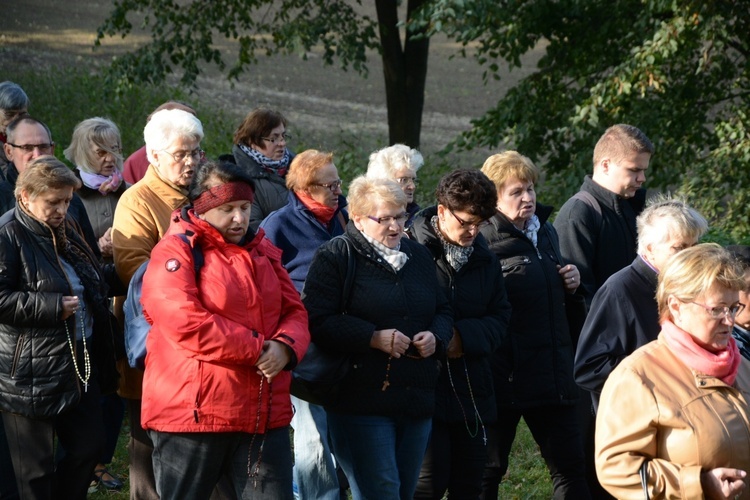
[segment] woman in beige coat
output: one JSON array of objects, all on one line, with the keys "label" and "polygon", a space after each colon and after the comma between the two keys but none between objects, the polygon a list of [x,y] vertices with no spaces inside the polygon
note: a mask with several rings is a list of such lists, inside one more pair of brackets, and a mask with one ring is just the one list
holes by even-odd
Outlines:
[{"label": "woman in beige coat", "polygon": [[664,272],[660,274],[657,295],[662,329],[657,340],[637,350],[617,367],[605,384],[596,423],[596,465],[599,482],[613,495],[619,498],[645,498],[644,487],[651,498],[717,499],[750,498],[750,490],[746,489],[750,457],[750,364],[742,358],[731,334],[735,316],[744,306],[738,300],[738,292],[745,287],[743,274],[729,253],[716,244],[701,244],[681,252],[670,259]]}]

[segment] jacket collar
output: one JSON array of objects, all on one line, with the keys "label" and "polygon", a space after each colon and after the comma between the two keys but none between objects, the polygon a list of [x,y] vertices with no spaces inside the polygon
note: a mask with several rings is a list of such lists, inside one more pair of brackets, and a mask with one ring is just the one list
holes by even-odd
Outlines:
[{"label": "jacket collar", "polygon": [[658,280],[658,275],[656,271],[639,255],[638,255],[631,264],[631,266],[635,271],[638,274],[648,281],[649,284],[653,285],[654,292],[657,286]]},{"label": "jacket collar", "polygon": [[174,210],[186,204],[188,200],[185,192],[175,185],[165,180],[157,173],[156,169],[153,165],[149,165],[145,175],[141,182],[143,182],[168,206]]},{"label": "jacket collar", "polygon": [[646,190],[642,188],[637,190],[635,194],[632,198],[624,198],[610,191],[598,184],[593,180],[591,175],[586,175],[583,183],[580,189],[588,192],[594,196],[602,205],[609,208],[618,214],[622,214],[621,203],[628,203],[636,213],[640,213],[645,205]]}]

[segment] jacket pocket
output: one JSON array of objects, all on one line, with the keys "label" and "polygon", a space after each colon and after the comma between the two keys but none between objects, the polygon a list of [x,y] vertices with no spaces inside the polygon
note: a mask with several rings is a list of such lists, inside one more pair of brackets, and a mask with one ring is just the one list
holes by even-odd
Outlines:
[{"label": "jacket pocket", "polygon": [[505,259],[501,259],[502,271],[505,274],[511,272],[515,269],[522,269],[531,264],[531,259],[526,256],[516,256]]},{"label": "jacket pocket", "polygon": [[25,333],[18,337],[18,340],[13,357],[11,366],[10,375],[11,379],[20,378],[22,375],[22,366],[23,364],[22,359],[22,355],[26,337]]}]

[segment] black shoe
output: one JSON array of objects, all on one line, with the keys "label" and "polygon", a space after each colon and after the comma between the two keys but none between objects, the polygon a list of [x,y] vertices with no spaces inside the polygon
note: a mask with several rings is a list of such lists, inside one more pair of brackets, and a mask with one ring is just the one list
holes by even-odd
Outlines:
[{"label": "black shoe", "polygon": [[[123,486],[123,482],[113,474],[106,468],[99,468],[94,471],[94,480],[96,481],[108,490],[120,490]],[[111,477],[111,479],[104,479],[105,474]]]}]

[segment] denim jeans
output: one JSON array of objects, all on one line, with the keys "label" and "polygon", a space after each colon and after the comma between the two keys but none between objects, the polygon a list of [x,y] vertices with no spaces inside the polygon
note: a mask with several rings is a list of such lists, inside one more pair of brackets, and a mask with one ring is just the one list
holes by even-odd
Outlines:
[{"label": "denim jeans", "polygon": [[324,408],[292,396],[291,398],[295,411],[291,424],[294,429],[294,479],[301,500],[339,500],[340,496],[338,479],[336,473],[336,467],[332,454],[329,437],[327,416]]},{"label": "denim jeans", "polygon": [[[153,465],[157,491],[162,500],[203,500],[209,498],[223,476],[229,476],[238,500],[292,500],[292,454],[288,427],[269,430],[264,436],[237,432],[215,433],[172,433],[147,431],[154,444]],[[248,476],[256,471],[257,466],[258,476]]]},{"label": "denim jeans", "polygon": [[431,429],[432,418],[388,417],[382,416],[339,414],[328,412],[329,428],[336,456],[349,481],[354,500],[396,499],[411,500],[414,494]]}]

